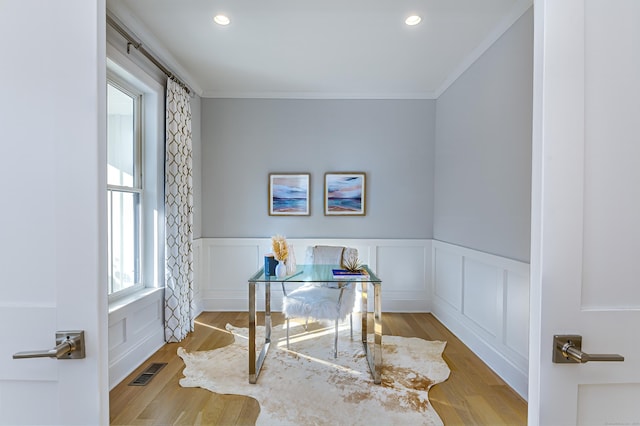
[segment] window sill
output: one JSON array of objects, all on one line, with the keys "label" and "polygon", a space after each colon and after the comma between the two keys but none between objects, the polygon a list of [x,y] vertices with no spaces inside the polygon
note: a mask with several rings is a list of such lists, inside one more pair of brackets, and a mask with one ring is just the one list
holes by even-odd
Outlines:
[{"label": "window sill", "polygon": [[155,293],[163,290],[163,288],[144,288],[131,294],[110,302],[108,307],[109,315],[123,308]]}]

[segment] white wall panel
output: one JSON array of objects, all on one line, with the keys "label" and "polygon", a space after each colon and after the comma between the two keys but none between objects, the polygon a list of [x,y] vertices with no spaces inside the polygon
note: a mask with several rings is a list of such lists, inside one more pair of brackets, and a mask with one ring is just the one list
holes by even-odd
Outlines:
[{"label": "white wall panel", "polygon": [[432,305],[432,313],[499,375],[522,396],[526,398],[528,382],[529,264],[434,240],[433,244],[433,259],[434,267],[432,272],[435,295]]},{"label": "white wall panel", "polygon": [[500,328],[502,317],[502,299],[503,271],[495,266],[483,263],[471,258],[466,257],[464,262],[463,269],[464,284],[463,289],[463,306],[462,313],[494,338],[500,334]]},{"label": "white wall panel", "polygon": [[213,289],[218,290],[238,291],[244,280],[238,280],[239,276],[243,276],[247,278],[257,270],[260,253],[260,249],[259,245],[254,243],[245,245],[230,245],[226,244],[218,246],[212,245],[207,248],[208,270],[208,279],[203,288],[209,290]]},{"label": "white wall panel", "polygon": [[109,324],[108,331],[109,329],[108,345],[110,356],[114,355],[112,351],[124,344],[126,341],[126,317],[119,320]]},{"label": "white wall panel", "polygon": [[136,310],[132,316],[131,327],[133,335],[137,336],[144,332],[147,329],[156,325],[163,320],[162,312],[163,300],[154,298],[150,301]]},{"label": "white wall panel", "polygon": [[435,296],[449,304],[458,311],[462,311],[463,267],[462,269],[463,259],[460,254],[438,248],[434,246],[433,252],[434,260],[434,272],[433,270],[434,279],[433,283]]},{"label": "white wall panel", "polygon": [[192,246],[193,253],[194,283],[194,296],[198,301],[201,288],[196,284],[202,281],[202,272],[201,268],[203,263],[201,258],[202,254],[202,250],[200,240],[194,240]]},{"label": "white wall panel", "polygon": [[[577,424],[585,426],[596,425],[639,425],[640,421],[638,417],[638,403],[640,400],[640,384],[634,383],[627,384],[608,384],[604,385],[598,384],[587,384],[579,386],[578,395],[578,417]],[[602,402],[606,400],[606,404]]]},{"label": "white wall panel", "polygon": [[135,294],[120,301],[111,304],[109,316],[109,384],[111,389],[135,369],[146,359],[164,344],[164,328],[163,319],[164,293],[162,289],[147,289],[139,294]]},{"label": "white wall panel", "polygon": [[[384,278],[385,282],[390,282],[389,287],[392,287],[393,291],[422,292],[426,292],[425,269],[425,252],[423,247],[395,246],[380,246],[377,251],[378,256],[377,269],[377,273]],[[400,264],[397,259],[403,259]]]},{"label": "white wall panel", "polygon": [[[430,240],[374,240],[352,239],[291,239],[287,240],[293,248],[298,265],[305,262],[307,247],[315,245],[338,245],[356,248],[361,262],[369,265],[382,279],[382,306],[384,311],[395,311],[428,312],[430,308],[431,293],[430,276],[431,249]],[[267,238],[258,239],[205,238],[194,241],[194,245],[201,248],[203,263],[194,267],[203,277],[195,284],[199,295],[197,303],[203,310],[244,311],[248,309],[248,278],[263,266],[264,254],[271,252],[271,240]],[[272,311],[279,311],[281,304],[281,285],[272,285]],[[257,297],[259,307],[264,299],[264,289],[259,287]]]},{"label": "white wall panel", "polygon": [[507,271],[506,301],[505,306],[505,318],[509,319],[505,323],[504,343],[508,347],[524,358],[528,358],[529,342],[529,276],[516,271]]},{"label": "white wall panel", "polygon": [[[58,398],[52,398],[51,395],[58,393],[58,384],[54,381],[0,381],[0,411],[3,425],[39,425],[46,424],[46,419],[55,418],[64,418],[64,413],[60,413],[60,404]],[[34,409],[28,402],[37,400],[37,409]],[[55,362],[57,360],[41,360],[44,361]],[[50,365],[48,370],[54,370]],[[16,407],[22,408],[16,411]]]}]

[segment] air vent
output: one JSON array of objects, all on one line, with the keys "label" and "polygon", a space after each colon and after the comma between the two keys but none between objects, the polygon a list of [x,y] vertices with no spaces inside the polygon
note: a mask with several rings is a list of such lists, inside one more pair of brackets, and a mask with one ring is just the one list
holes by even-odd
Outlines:
[{"label": "air vent", "polygon": [[147,385],[158,372],[168,364],[166,363],[153,363],[131,382],[130,381],[129,386],[143,386]]}]

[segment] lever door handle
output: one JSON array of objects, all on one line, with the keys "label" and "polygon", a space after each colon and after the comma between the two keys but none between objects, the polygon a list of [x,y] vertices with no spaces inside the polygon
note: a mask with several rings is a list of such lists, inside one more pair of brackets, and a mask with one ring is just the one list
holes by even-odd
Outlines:
[{"label": "lever door handle", "polygon": [[554,340],[553,363],[586,363],[590,361],[624,361],[624,357],[618,354],[590,354],[586,353],[581,350],[582,340],[582,336],[576,335],[555,335]]},{"label": "lever door handle", "polygon": [[39,358],[43,357],[61,359],[78,359],[85,358],[85,352],[84,331],[58,331],[56,334],[56,345],[53,349],[46,350],[24,351],[13,354],[13,359]]}]

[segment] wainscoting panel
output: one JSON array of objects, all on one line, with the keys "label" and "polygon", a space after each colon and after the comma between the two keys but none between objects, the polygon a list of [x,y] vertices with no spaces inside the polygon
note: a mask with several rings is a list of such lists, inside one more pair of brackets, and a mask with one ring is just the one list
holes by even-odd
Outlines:
[{"label": "wainscoting panel", "polygon": [[164,345],[163,312],[163,289],[147,289],[140,293],[113,304],[110,308],[109,317],[109,384],[111,389],[121,381],[151,355]]},{"label": "wainscoting panel", "polygon": [[509,318],[505,323],[504,343],[507,347],[512,350],[524,360],[528,360],[529,340],[529,336],[528,332],[522,332],[529,329],[529,276],[520,272],[510,271],[507,274],[508,287],[505,289],[506,293],[505,318]]},{"label": "wainscoting panel", "polygon": [[415,245],[407,241],[402,244],[396,245],[377,245],[377,253],[376,272],[383,281],[382,293],[383,311],[404,312],[426,312],[430,311],[431,290],[429,273],[430,267],[430,244],[423,244]]},{"label": "wainscoting panel", "polygon": [[[433,252],[433,283],[435,296],[442,302],[448,303],[454,310],[462,312],[463,269],[461,266],[463,263],[463,258],[460,254],[450,251],[437,249],[434,245]],[[455,286],[450,284],[455,282]]]},{"label": "wainscoting panel", "polygon": [[[248,311],[248,291],[247,280],[263,264],[259,260],[267,251],[265,242],[257,239],[239,239],[225,238],[216,240],[217,244],[206,243],[212,239],[199,239],[194,241],[194,245],[198,245],[201,252],[202,264],[194,266],[200,273],[201,280],[196,280],[194,284],[198,297],[195,304],[203,311]],[[259,297],[260,304],[264,301],[264,297]]]},{"label": "wainscoting panel", "polygon": [[[202,278],[202,272],[200,267],[203,263],[201,259],[202,254],[201,245],[198,239],[192,243],[193,258],[194,278],[194,282],[200,282]],[[200,290],[199,286],[194,286],[194,296],[195,300],[201,300]],[[198,310],[200,308],[195,308]]]},{"label": "wainscoting panel", "polygon": [[[216,265],[217,268],[210,270],[210,280],[216,282],[216,289],[231,292],[245,290],[240,288],[237,278],[239,271],[248,271],[251,275],[257,268],[257,264],[252,260],[259,258],[260,248],[257,244],[245,245],[208,246],[206,252],[209,265]],[[247,264],[246,259],[253,259]]]},{"label": "wainscoting panel", "polygon": [[486,333],[492,338],[496,338],[501,332],[500,326],[502,322],[502,288],[504,279],[502,270],[491,265],[483,263],[465,256],[463,267],[463,307],[462,311],[463,315],[471,320]]},{"label": "wainscoting panel", "polygon": [[528,376],[529,296],[529,264],[438,241],[432,240],[434,267],[432,273],[434,291],[434,298],[431,305],[433,314],[525,399],[527,398]]},{"label": "wainscoting panel", "polygon": [[156,299],[139,308],[132,317],[132,334],[135,336],[139,336],[148,334],[158,324],[163,321],[163,305],[162,301]]},{"label": "wainscoting panel", "polygon": [[114,322],[109,324],[108,333],[108,343],[109,353],[112,354],[116,351],[118,347],[122,347],[126,341],[126,328],[127,318],[125,317],[114,321]]},{"label": "wainscoting panel", "polygon": [[[383,280],[382,293],[382,306],[384,311],[393,312],[429,312],[431,296],[430,274],[431,264],[431,240],[302,239],[287,239],[293,249],[298,264],[305,264],[307,248],[314,245],[337,245],[357,248],[361,262],[369,265]],[[194,250],[200,250],[202,263],[194,266],[200,279],[196,280],[197,305],[204,311],[248,311],[248,278],[263,266],[265,254],[271,252],[271,239],[259,239],[204,238],[194,241]],[[272,311],[280,311],[282,294],[280,284],[272,284]],[[264,298],[264,288],[259,286],[257,297],[259,306],[263,308]]]}]

